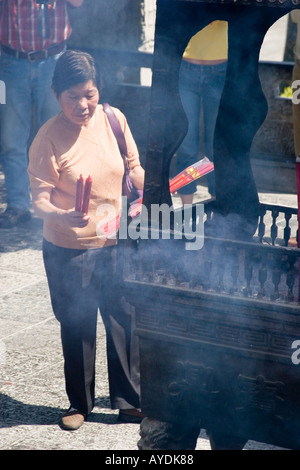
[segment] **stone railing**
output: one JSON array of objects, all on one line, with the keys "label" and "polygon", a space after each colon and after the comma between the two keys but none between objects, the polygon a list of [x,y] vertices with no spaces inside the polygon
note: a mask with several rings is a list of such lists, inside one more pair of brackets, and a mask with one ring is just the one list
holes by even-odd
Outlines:
[{"label": "stone railing", "polygon": [[[295,305],[299,300],[299,265],[300,249],[288,247],[291,231],[291,220],[295,225],[297,218],[297,210],[290,208],[261,204],[261,214],[259,220],[257,232],[251,242],[224,239],[205,236],[202,249],[189,251],[185,249],[184,240],[147,240],[128,252],[125,264],[125,279],[154,285],[167,286],[174,288],[249,299]],[[212,210],[208,206],[206,210],[208,219],[212,216]]]}]

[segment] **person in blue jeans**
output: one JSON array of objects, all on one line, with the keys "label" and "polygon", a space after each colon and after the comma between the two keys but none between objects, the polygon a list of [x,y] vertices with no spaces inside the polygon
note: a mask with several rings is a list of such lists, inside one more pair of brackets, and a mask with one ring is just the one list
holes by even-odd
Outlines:
[{"label": "person in blue jeans", "polygon": [[[188,120],[188,131],[176,155],[176,175],[200,159],[200,151],[211,160],[213,160],[213,142],[215,125],[226,75],[228,42],[227,37],[228,26],[227,22],[217,20],[210,24],[193,36],[185,49],[179,75],[179,88],[182,104]],[[197,187],[197,182],[195,181],[178,190],[183,204],[191,204]],[[215,189],[214,172],[207,175],[208,189],[212,197],[215,195]],[[200,149],[201,139],[200,123],[201,119],[201,110],[203,114],[203,149]]]},{"label": "person in blue jeans", "polygon": [[51,89],[53,72],[58,58],[65,48],[65,44],[71,32],[67,9],[67,4],[71,7],[79,7],[84,0],[58,0],[47,5],[40,5],[41,1],[31,0],[0,0],[0,40],[1,44],[0,67],[0,79],[5,87],[5,102],[0,105],[0,123],[1,129],[0,152],[0,164],[4,173],[6,190],[6,210],[0,214],[0,228],[9,228],[31,219],[31,200],[27,170],[28,162],[28,151],[32,130],[33,115],[37,129],[50,118],[59,112],[59,105]]}]

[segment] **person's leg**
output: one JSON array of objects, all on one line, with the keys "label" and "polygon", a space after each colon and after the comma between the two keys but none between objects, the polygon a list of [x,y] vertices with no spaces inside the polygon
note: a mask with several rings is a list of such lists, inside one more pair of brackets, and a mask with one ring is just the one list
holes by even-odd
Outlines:
[{"label": "person's leg", "polygon": [[193,202],[193,194],[183,194],[181,193],[180,195],[183,206],[184,205],[192,204]]},{"label": "person's leg", "polygon": [[[294,104],[292,105],[293,113],[293,123],[294,139],[294,143],[295,153],[296,157],[300,157],[300,103],[298,104]],[[300,60],[296,59],[295,64],[293,70],[292,79],[293,83],[296,80],[300,80]]]},{"label": "person's leg", "polygon": [[43,247],[44,261],[50,292],[53,310],[55,315],[61,326],[61,335],[63,352],[65,363],[65,374],[66,390],[71,406],[87,416],[92,411],[94,404],[95,372],[96,331],[98,308],[98,299],[95,295],[94,285],[90,282],[95,263],[93,259],[93,250],[70,250],[57,247],[45,241]]},{"label": "person's leg", "polygon": [[[293,120],[293,127],[294,145],[295,157],[300,159],[300,103],[295,102],[292,106]],[[297,81],[295,80],[300,80],[300,60],[295,57],[295,61],[293,69],[292,78],[292,82]],[[288,244],[289,246],[298,247],[299,245],[298,238],[299,234],[298,236],[290,238]],[[297,187],[297,191],[300,192],[300,188]],[[300,212],[300,207],[299,210]],[[300,216],[299,219],[300,221]]]},{"label": "person's leg", "polygon": [[104,256],[100,262],[97,270],[101,279],[100,304],[100,311],[106,331],[107,337],[107,351],[108,373],[110,393],[111,405],[113,409],[134,409],[140,407],[139,343],[138,336],[133,333],[134,323],[134,309],[128,304],[122,296],[118,283],[118,274],[112,261],[112,257],[116,248],[107,248],[102,250]]},{"label": "person's leg", "polygon": [[6,91],[6,103],[0,106],[1,118],[0,116],[1,130],[1,160],[2,167],[5,177],[5,182],[7,194],[7,208],[14,208],[24,211],[28,211],[30,206],[30,200],[29,181],[27,171],[28,162],[27,149],[27,145],[30,132],[31,118],[31,109],[30,64],[27,60],[17,59],[3,53],[0,57],[0,79],[5,83]]},{"label": "person's leg", "polygon": [[[200,140],[200,131],[199,127],[200,123],[200,117],[202,101],[200,89],[201,77],[201,68],[200,66],[182,61],[179,78],[179,88],[182,104],[188,120],[188,130],[186,135],[177,152],[176,159],[176,175],[182,171],[187,167],[198,161]],[[193,182],[178,191],[182,198],[182,203],[191,203],[193,199],[193,195],[196,191],[196,182]]]},{"label": "person's leg", "polygon": [[57,60],[61,54],[49,57],[48,59],[36,62],[32,64],[32,80],[33,98],[35,109],[35,124],[37,130],[48,120],[59,112],[60,112],[60,106],[58,101],[55,97],[52,88],[52,79]]},{"label": "person's leg", "polygon": [[[205,155],[213,162],[213,147],[215,126],[220,102],[225,80],[226,74],[227,62],[221,64],[209,66],[203,66],[203,73],[204,77],[203,84],[203,110],[204,132],[204,145]],[[215,183],[214,172],[207,174],[208,188],[211,195],[215,195]]]},{"label": "person's leg", "polygon": [[81,411],[84,415],[88,415],[92,410],[94,406],[95,392],[95,369],[96,347],[96,314],[94,313],[83,321],[74,323],[61,322],[61,335],[64,359],[64,368],[66,384],[66,391],[70,402],[70,406],[75,409]]}]

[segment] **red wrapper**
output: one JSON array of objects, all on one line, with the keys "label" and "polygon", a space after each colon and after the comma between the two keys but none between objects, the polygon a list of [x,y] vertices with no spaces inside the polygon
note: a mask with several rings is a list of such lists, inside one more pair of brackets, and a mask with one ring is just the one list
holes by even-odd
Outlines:
[{"label": "red wrapper", "polygon": [[170,181],[170,192],[173,193],[184,186],[197,179],[209,173],[214,170],[214,164],[206,157],[205,157],[199,161],[188,167],[176,176]]},{"label": "red wrapper", "polygon": [[85,182],[84,189],[83,199],[82,204],[82,212],[86,214],[88,213],[90,199],[92,183],[92,179],[89,175]]},{"label": "red wrapper", "polygon": [[76,211],[81,212],[82,210],[82,204],[83,188],[84,182],[83,177],[81,174],[77,179],[76,195],[75,208]]}]

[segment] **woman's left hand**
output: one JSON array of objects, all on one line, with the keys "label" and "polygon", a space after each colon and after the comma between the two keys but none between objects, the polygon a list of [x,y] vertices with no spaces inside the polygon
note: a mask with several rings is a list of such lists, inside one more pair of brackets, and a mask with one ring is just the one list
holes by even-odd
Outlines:
[{"label": "woman's left hand", "polygon": [[51,202],[51,194],[52,188],[48,188],[38,189],[32,189],[32,204],[35,211],[38,216],[44,219],[52,220],[54,223],[59,221],[71,227],[76,227],[81,228],[86,227],[90,220],[90,217],[86,214],[82,212],[76,211],[73,209],[68,210],[60,209],[54,206]]},{"label": "woman's left hand", "polygon": [[67,211],[62,211],[58,213],[58,215],[68,226],[82,228],[86,226],[89,222],[90,221],[90,217],[82,212],[71,210]]}]

